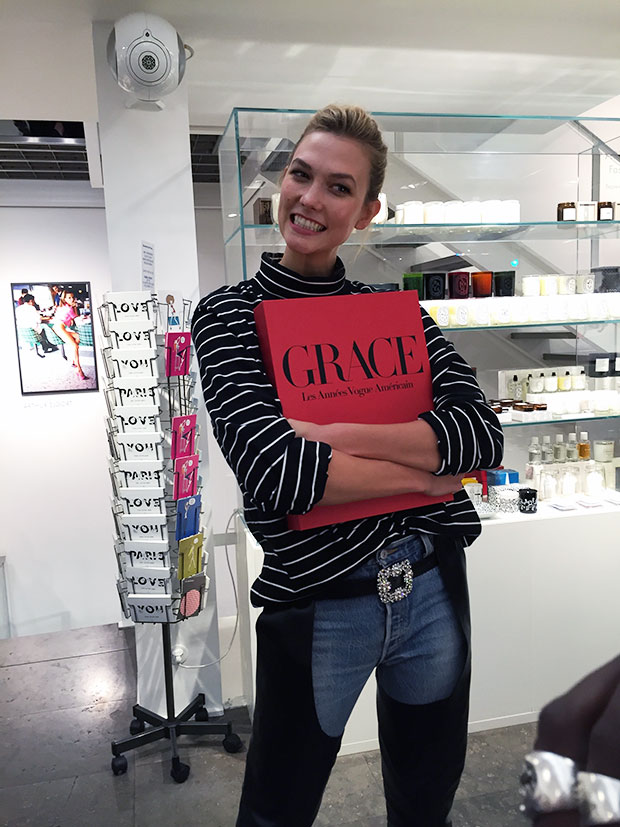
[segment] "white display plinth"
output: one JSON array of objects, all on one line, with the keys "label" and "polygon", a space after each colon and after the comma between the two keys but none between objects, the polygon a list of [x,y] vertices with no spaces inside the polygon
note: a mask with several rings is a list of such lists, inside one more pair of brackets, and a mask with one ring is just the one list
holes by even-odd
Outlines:
[{"label": "white display plinth", "polygon": [[[536,720],[540,708],[587,673],[620,652],[620,601],[617,596],[620,579],[620,506],[603,506],[589,511],[559,512],[543,504],[538,514],[526,517],[518,514],[484,520],[481,538],[467,551],[472,621],[473,669],[470,714],[470,732]],[[254,703],[255,642],[254,623],[259,611],[250,607],[248,589],[262,564],[262,550],[240,525],[237,559],[240,590],[240,625],[243,671],[243,689],[252,715]],[[374,678],[370,680],[360,696],[345,731],[340,755],[378,749]]]}]

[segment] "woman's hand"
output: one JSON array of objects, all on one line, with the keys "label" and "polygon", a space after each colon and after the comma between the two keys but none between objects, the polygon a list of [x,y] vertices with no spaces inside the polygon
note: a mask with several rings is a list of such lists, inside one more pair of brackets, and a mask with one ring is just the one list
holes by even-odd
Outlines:
[{"label": "woman's hand", "polygon": [[446,476],[436,476],[433,474],[429,474],[429,483],[427,489],[423,492],[430,496],[443,496],[447,494],[452,494],[456,493],[462,489],[462,476],[444,475]]},{"label": "woman's hand", "polygon": [[302,437],[309,440],[314,441],[329,442],[324,437],[323,431],[326,426],[319,425],[315,423],[288,418],[288,422],[295,432],[298,437]]}]

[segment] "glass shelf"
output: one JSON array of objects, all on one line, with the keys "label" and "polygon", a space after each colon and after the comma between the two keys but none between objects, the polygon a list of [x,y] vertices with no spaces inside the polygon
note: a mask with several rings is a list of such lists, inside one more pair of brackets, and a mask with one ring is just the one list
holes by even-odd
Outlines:
[{"label": "glass shelf", "polygon": [[499,324],[484,326],[447,326],[441,327],[442,332],[494,331],[533,328],[537,329],[551,327],[580,327],[583,325],[591,325],[614,324],[620,323],[620,319],[612,318],[599,319],[551,321],[526,322],[522,323]]},{"label": "glass shelf", "polygon": [[[562,222],[540,222],[482,225],[446,224],[398,225],[394,224],[372,225],[366,230],[354,232],[344,245],[370,244],[376,247],[434,243],[482,243],[492,241],[513,241],[517,240],[536,241],[558,241],[594,239],[620,239],[620,221],[595,221],[585,222],[566,221]],[[249,224],[244,226],[244,243],[253,246],[268,245],[283,245],[283,240],[277,225],[263,225]],[[241,229],[239,225],[224,242],[229,245],[240,233]]]},{"label": "glass shelf", "polygon": [[523,422],[505,422],[500,424],[504,428],[535,426],[586,421],[603,420],[611,420],[620,418],[620,414],[602,414],[568,414],[550,418],[548,419]]}]

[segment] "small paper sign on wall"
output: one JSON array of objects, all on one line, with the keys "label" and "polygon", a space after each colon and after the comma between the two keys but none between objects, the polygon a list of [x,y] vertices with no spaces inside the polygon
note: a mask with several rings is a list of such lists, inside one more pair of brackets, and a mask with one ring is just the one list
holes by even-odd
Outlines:
[{"label": "small paper sign on wall", "polygon": [[146,242],[142,242],[142,290],[154,291],[155,283],[154,258],[154,245]]}]

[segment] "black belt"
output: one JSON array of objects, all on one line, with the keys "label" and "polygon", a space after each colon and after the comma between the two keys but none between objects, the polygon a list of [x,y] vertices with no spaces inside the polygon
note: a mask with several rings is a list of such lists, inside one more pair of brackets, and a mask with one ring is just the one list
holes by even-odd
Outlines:
[{"label": "black belt", "polygon": [[412,590],[412,580],[434,568],[438,563],[436,552],[434,551],[413,564],[406,558],[380,570],[376,578],[362,579],[343,579],[325,588],[314,599],[343,599],[374,594],[378,594],[380,600],[385,603],[397,602],[407,596]]}]

